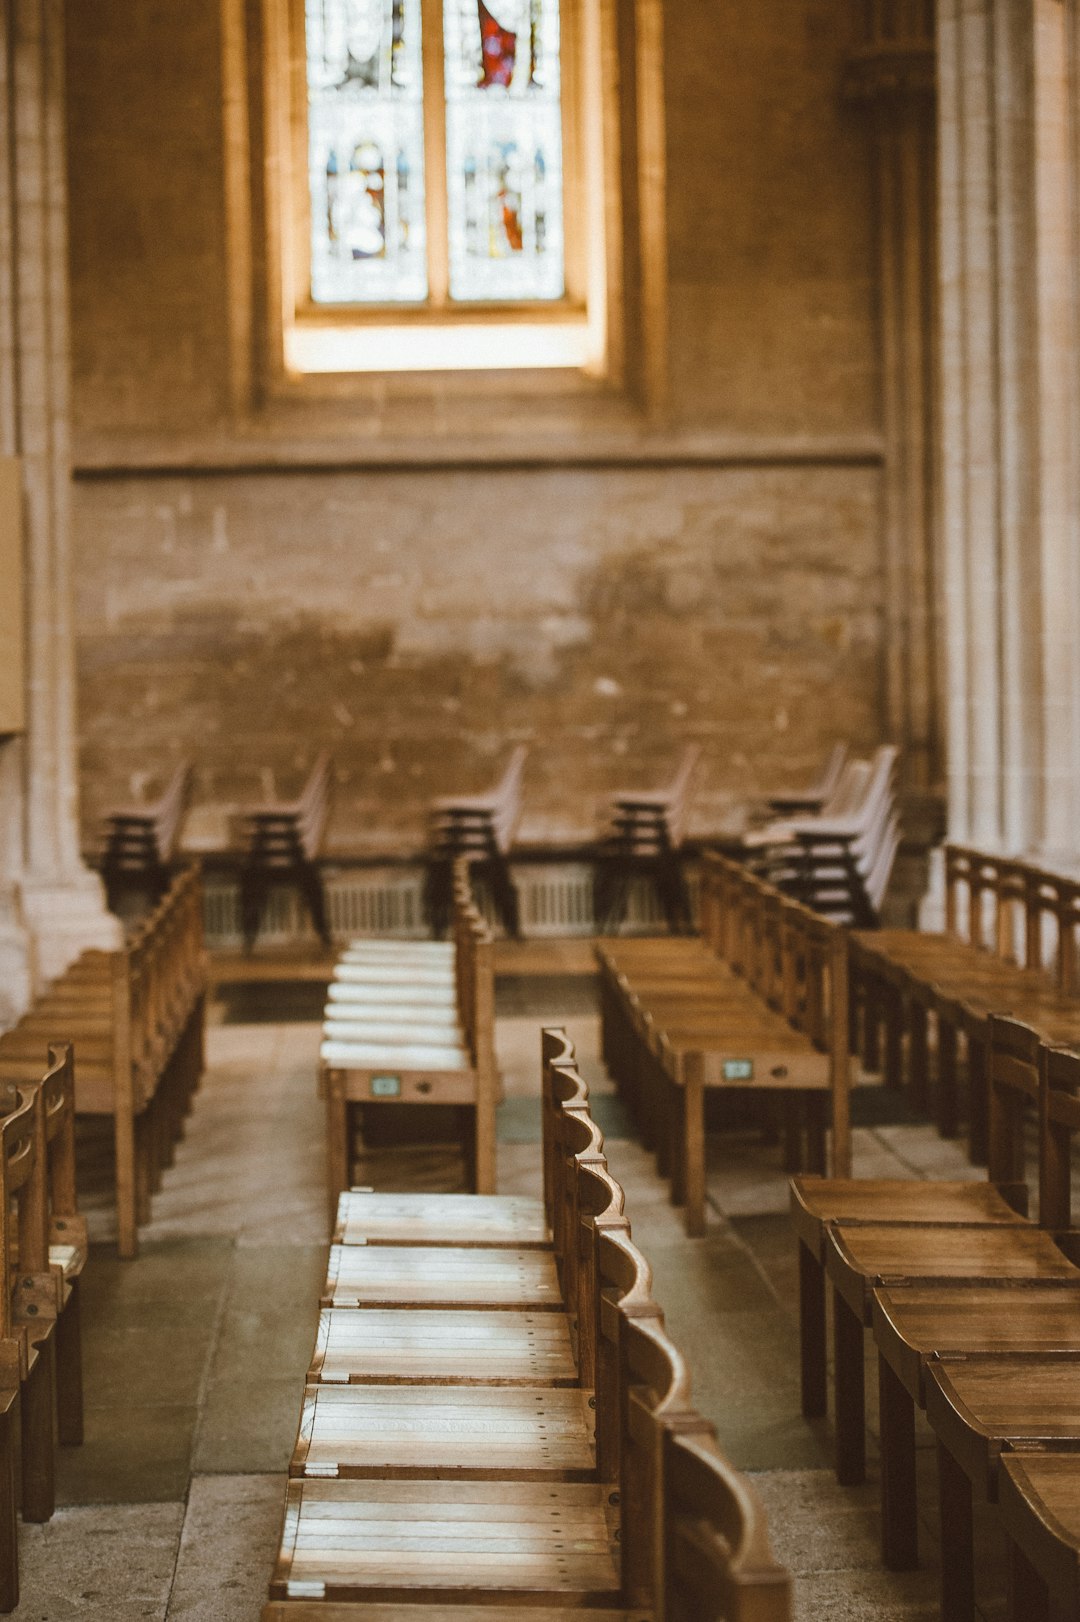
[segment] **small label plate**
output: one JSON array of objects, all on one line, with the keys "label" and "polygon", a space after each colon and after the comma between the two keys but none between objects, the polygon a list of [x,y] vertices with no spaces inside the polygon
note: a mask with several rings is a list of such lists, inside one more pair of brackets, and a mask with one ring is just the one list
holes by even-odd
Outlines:
[{"label": "small label plate", "polygon": [[752,1059],[746,1058],[730,1059],[723,1061],[723,1077],[725,1081],[735,1082],[752,1080],[754,1073],[754,1064]]},{"label": "small label plate", "polygon": [[371,1097],[382,1098],[393,1098],[400,1097],[402,1088],[400,1075],[376,1075],[371,1077],[370,1084]]}]

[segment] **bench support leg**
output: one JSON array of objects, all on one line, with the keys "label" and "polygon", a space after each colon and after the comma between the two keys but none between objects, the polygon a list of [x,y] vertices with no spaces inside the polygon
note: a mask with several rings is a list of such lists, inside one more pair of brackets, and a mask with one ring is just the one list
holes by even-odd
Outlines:
[{"label": "bench support leg", "polygon": [[834,1352],[835,1463],[837,1478],[841,1485],[859,1485],[865,1480],[865,1392],[863,1323],[835,1288],[833,1294]]},{"label": "bench support leg", "polygon": [[939,1440],[937,1448],[942,1559],[941,1599],[941,1622],[971,1622],[974,1614],[974,1570],[972,1490],[969,1478],[948,1449]]},{"label": "bench support leg", "polygon": [[915,1568],[918,1563],[918,1543],[915,1457],[914,1402],[885,1358],[879,1355],[878,1363],[882,1470],[882,1547],[884,1564],[889,1570],[902,1571]]},{"label": "bench support leg", "polygon": [[61,1445],[80,1445],[84,1438],[80,1280],[77,1276],[71,1283],[71,1292],[58,1319],[56,1331],[57,1405],[57,1435]]},{"label": "bench support leg", "polygon": [[349,1111],[345,1093],[343,1072],[331,1070],[326,1075],[328,1176],[331,1219],[331,1224],[335,1219],[339,1194],[350,1185]]},{"label": "bench support leg", "polygon": [[910,1036],[909,1071],[911,1104],[914,1110],[927,1115],[930,1105],[928,1011],[924,1003],[912,999],[909,1012]]},{"label": "bench support leg", "polygon": [[884,1085],[894,1090],[902,1090],[904,1079],[903,1053],[904,1017],[904,996],[897,986],[889,985],[886,990],[884,1002],[885,1036],[884,1067]]},{"label": "bench support leg", "polygon": [[969,1161],[976,1165],[986,1165],[988,1150],[988,1117],[989,1105],[988,1092],[989,1080],[988,1051],[984,1044],[969,1038],[967,1043],[968,1071],[969,1139],[968,1150]]},{"label": "bench support leg", "polygon": [[51,1338],[38,1347],[38,1357],[23,1386],[22,1395],[22,1517],[26,1522],[39,1523],[50,1520],[55,1510],[55,1440],[53,1418],[53,1343]]},{"label": "bench support leg", "polygon": [[0,1613],[14,1610],[19,1601],[17,1506],[15,1450],[15,1404],[13,1400],[11,1404],[0,1416]]},{"label": "bench support leg", "polygon": [[818,1259],[801,1240],[798,1246],[800,1294],[800,1333],[802,1413],[809,1418],[823,1416],[827,1410],[826,1290],[824,1269]]},{"label": "bench support leg", "polygon": [[683,1093],[683,1173],[685,1181],[685,1223],[688,1236],[695,1237],[704,1235],[706,1224],[705,1206],[706,1186],[706,1146],[704,1096],[701,1054],[688,1054],[685,1063]]},{"label": "bench support leg", "polygon": [[957,1104],[957,1030],[952,1021],[938,1015],[938,1059],[935,1107],[936,1122],[940,1135],[946,1138],[956,1136],[958,1115]]}]

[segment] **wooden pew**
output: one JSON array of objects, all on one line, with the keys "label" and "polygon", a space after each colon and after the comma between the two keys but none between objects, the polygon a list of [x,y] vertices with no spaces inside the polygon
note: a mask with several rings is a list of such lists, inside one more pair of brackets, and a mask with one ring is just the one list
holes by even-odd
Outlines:
[{"label": "wooden pew", "polygon": [[608,809],[609,828],[597,851],[594,884],[594,911],[598,933],[615,933],[624,918],[631,881],[640,874],[652,880],[672,934],[693,931],[692,910],[681,855],[688,820],[692,785],[702,753],[699,744],[686,745],[670,781],[658,790],[623,789],[611,797]]},{"label": "wooden pew", "polygon": [[114,809],[106,814],[101,865],[109,906],[115,912],[124,893],[133,888],[148,893],[155,903],[167,889],[177,852],[180,830],[190,794],[193,772],[192,762],[186,759],[179,762],[160,796],[145,804]]},{"label": "wooden pew", "polygon": [[111,1116],[114,1123],[118,1241],[121,1257],[136,1255],[138,1222],[149,1220],[150,1197],[171,1154],[203,1068],[205,973],[202,943],[202,894],[198,870],[191,866],[179,873],[155,910],[138,925],[124,947],[114,952],[87,951],[46,990],[17,1024],[0,1037],[0,1079],[21,1080],[28,1065],[36,1066],[47,1043],[70,1039],[76,1046],[75,1112]]},{"label": "wooden pew", "polygon": [[249,951],[254,947],[265,898],[274,885],[282,882],[296,884],[305,902],[320,940],[329,947],[331,938],[318,860],[329,810],[331,783],[331,757],[326,750],[319,753],[296,800],[278,801],[245,807],[240,816],[244,846],[240,870],[241,915],[245,947]]},{"label": "wooden pew", "polygon": [[[942,1135],[954,1135],[962,1117],[957,1047],[962,1039],[967,1051],[969,1144],[972,1159],[980,1163],[986,1155],[986,1061],[991,1013],[1009,1012],[1033,1026],[1053,1045],[1080,1040],[1080,984],[1077,977],[1076,931],[1080,920],[1080,882],[1026,863],[953,844],[945,845],[946,925],[943,934],[898,929],[851,935],[852,983],[865,1063],[876,1069],[883,1028],[885,1083],[901,1088],[906,1074],[912,1105],[921,1112],[932,1111]],[[930,1025],[936,1026],[936,1073],[932,1087]]]},{"label": "wooden pew", "polygon": [[324,1016],[324,1037],[320,1052],[320,1089],[326,1100],[330,1187],[333,1214],[339,1192],[350,1182],[351,1113],[353,1105],[391,1102],[456,1106],[461,1117],[468,1179],[478,1193],[492,1193],[495,1185],[495,1117],[500,1085],[494,1045],[494,951],[492,939],[472,900],[466,863],[459,861],[454,874],[454,947],[448,952],[438,943],[357,942],[336,969]]},{"label": "wooden pew", "polygon": [[[448,1197],[446,1234],[472,1243],[409,1245],[416,1236],[431,1241],[443,1197],[348,1195],[342,1200],[338,1248],[353,1248],[361,1271],[401,1281],[416,1265],[414,1293],[397,1299],[397,1325],[420,1318],[428,1325],[423,1365],[408,1372],[394,1335],[390,1355],[401,1383],[387,1387],[361,1363],[351,1372],[339,1362],[325,1385],[326,1360],[313,1365],[325,1382],[308,1395],[288,1493],[282,1547],[263,1622],[440,1616],[466,1622],[538,1622],[584,1608],[599,1621],[741,1617],[780,1622],[790,1617],[789,1579],[771,1560],[759,1508],[748,1485],[722,1460],[712,1429],[691,1407],[686,1366],[664,1331],[647,1264],[631,1242],[623,1206],[563,1033],[549,1032],[544,1037],[545,1196],[527,1215],[519,1201],[482,1219],[478,1202]],[[572,1355],[568,1371],[564,1349],[531,1384],[511,1351],[502,1370],[488,1358],[470,1379],[461,1366],[462,1326],[498,1319],[500,1328],[537,1315],[531,1285],[508,1290],[506,1263],[530,1254],[548,1263],[558,1297],[541,1316],[566,1325]],[[391,1415],[366,1455],[351,1440],[358,1413]],[[507,1244],[527,1221],[534,1240],[550,1218],[551,1246],[522,1250]],[[361,1341],[368,1312],[379,1312],[376,1334],[385,1332],[387,1311],[378,1286],[369,1306],[352,1312]],[[504,1283],[499,1297],[478,1310],[476,1293],[495,1265]],[[463,1299],[450,1300],[449,1276],[470,1279]],[[394,1441],[397,1405],[408,1413],[402,1441]],[[478,1226],[500,1230],[494,1242],[482,1243]],[[320,1425],[320,1394],[335,1423]],[[485,1424],[482,1449],[471,1435],[477,1421]],[[419,1254],[426,1249],[442,1261],[437,1271]],[[430,1384],[432,1362],[444,1372],[437,1386]],[[337,1275],[332,1264],[328,1290],[337,1299]]]},{"label": "wooden pew", "polygon": [[620,941],[597,946],[601,983],[602,1044],[606,1064],[631,1104],[646,1144],[657,1147],[661,1170],[672,1172],[674,1201],[685,1205],[687,1232],[700,1235],[705,1226],[705,1094],[708,1089],[741,1089],[768,1095],[785,1109],[789,1162],[800,1163],[802,1127],[807,1137],[806,1159],[823,1171],[827,1127],[831,1127],[832,1171],[844,1176],[850,1163],[847,952],[843,931],[785,897],[729,859],[709,853],[702,867],[702,941]]}]

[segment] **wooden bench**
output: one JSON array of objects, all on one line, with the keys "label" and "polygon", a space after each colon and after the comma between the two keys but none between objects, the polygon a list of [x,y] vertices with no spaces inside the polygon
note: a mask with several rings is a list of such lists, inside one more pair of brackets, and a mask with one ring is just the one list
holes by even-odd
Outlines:
[{"label": "wooden bench", "polygon": [[190,794],[193,772],[191,760],[179,762],[157,800],[143,804],[114,809],[106,814],[101,865],[110,909],[117,911],[124,892],[132,888],[148,894],[155,903],[167,889],[177,852],[180,830]]},{"label": "wooden bench", "polygon": [[309,911],[315,929],[323,944],[329,946],[331,938],[318,860],[329,810],[332,759],[326,750],[319,753],[297,798],[291,801],[273,801],[244,808],[240,820],[244,848],[240,868],[241,921],[245,947],[250,952],[257,937],[263,905],[272,887],[283,882],[296,885]]},{"label": "wooden bench", "polygon": [[[888,1206],[893,1222],[875,1220],[894,1186],[866,1182],[861,1203],[856,1183],[832,1192],[845,1196],[847,1218],[828,1225],[825,1259],[837,1303],[836,1348],[837,1427],[839,1464],[846,1479],[861,1479],[862,1322],[872,1321],[879,1365],[883,1553],[888,1564],[900,1570],[917,1562],[914,1408],[923,1405],[938,1438],[942,1543],[942,1614],[952,1622],[973,1617],[972,1489],[1008,1500],[1014,1528],[1022,1514],[1022,1470],[1005,1479],[1000,1470],[1007,1451],[1080,1444],[1080,1409],[1074,1395],[1080,1368],[1080,1273],[1071,1260],[1078,1246],[1070,1210],[1071,1142],[1080,1125],[1080,1054],[1048,1050],[1033,1031],[1013,1020],[994,1018],[988,1070],[992,1183],[972,1188],[984,1208],[976,1226],[976,1202],[928,1182],[921,1209],[915,1184],[904,1185]],[[1003,1193],[1020,1206],[1031,1117],[1038,1119],[1039,1227],[1010,1214]],[[822,1222],[827,1188],[804,1183],[793,1191],[801,1245],[807,1247],[809,1218]],[[1052,1505],[1042,1485],[1032,1491],[1030,1543],[1046,1552]],[[1017,1621],[1046,1613],[1018,1609]],[[947,1206],[952,1220],[937,1225]]]},{"label": "wooden bench", "polygon": [[0,1037],[0,1079],[22,1080],[28,1064],[37,1065],[48,1042],[71,1041],[76,1049],[75,1107],[78,1114],[111,1116],[114,1122],[119,1253],[126,1258],[136,1255],[138,1223],[149,1220],[150,1199],[181,1129],[203,1069],[205,970],[202,942],[202,890],[197,868],[180,871],[154,911],[137,926],[123,948],[113,952],[89,950],[47,988],[18,1023]]},{"label": "wooden bench", "polygon": [[628,789],[616,792],[608,803],[608,828],[597,852],[594,883],[594,913],[598,933],[615,933],[625,917],[630,885],[641,874],[651,880],[673,935],[693,930],[692,908],[681,856],[691,801],[691,789],[702,752],[698,744],[687,745],[669,782],[662,788],[651,790]]},{"label": "wooden bench", "polygon": [[325,1010],[319,1086],[326,1100],[331,1206],[350,1181],[353,1106],[394,1103],[455,1107],[460,1116],[468,1182],[479,1193],[492,1193],[495,1185],[495,1115],[500,1087],[494,1047],[494,963],[492,938],[472,899],[466,862],[459,858],[454,875],[454,941],[448,948],[441,943],[356,942],[337,965]]},{"label": "wooden bench", "polygon": [[424,896],[425,911],[436,937],[442,937],[451,921],[453,901],[453,875],[455,864],[463,858],[472,872],[487,887],[498,918],[509,937],[518,938],[520,931],[518,896],[510,872],[508,858],[521,816],[524,767],[528,752],[525,745],[515,746],[503,771],[491,790],[473,795],[451,795],[432,800],[429,810],[429,841]]},{"label": "wooden bench", "polygon": [[[22,1519],[29,1522],[47,1522],[55,1508],[55,1442],[77,1443],[82,1441],[82,1388],[78,1284],[86,1253],[85,1232],[75,1204],[72,1058],[70,1046],[49,1049],[48,1065],[19,1085],[7,1083],[0,1105],[0,1611],[11,1611],[18,1603],[17,1503],[21,1496]],[[21,1453],[21,1495],[17,1490],[17,1451]]]},{"label": "wooden bench", "polygon": [[701,1234],[705,1225],[705,1095],[710,1089],[762,1093],[785,1109],[789,1169],[804,1157],[815,1169],[824,1170],[826,1133],[831,1127],[831,1163],[835,1175],[849,1170],[850,1151],[846,984],[847,950],[842,930],[784,897],[737,863],[710,853],[702,865],[702,940],[629,940],[602,944],[596,949],[601,978],[602,1051],[608,1067],[634,1113],[646,1145],[657,1148],[660,1170],[672,1176],[672,1198],[685,1206],[687,1233]]},{"label": "wooden bench", "polygon": [[[1080,986],[1077,975],[1076,929],[1080,921],[1080,882],[1029,864],[953,844],[945,846],[946,926],[943,933],[897,930],[852,934],[851,951],[855,1045],[861,1040],[865,1064],[874,1069],[882,1059],[886,1084],[900,1089],[905,1077],[914,1109],[932,1113],[943,1136],[954,1135],[961,1119],[959,1045],[962,1040],[967,1052],[969,1146],[972,1159],[981,1163],[986,1157],[986,1067],[991,1013],[1008,1012],[1036,1028],[1051,1045],[1080,1041]],[[936,1027],[936,1075],[931,1086],[931,1023]]]},{"label": "wooden bench", "polygon": [[[344,1195],[339,1215],[337,1247],[355,1250],[358,1270],[373,1278],[380,1253],[390,1264],[383,1273],[400,1281],[422,1250],[442,1259],[439,1270],[420,1259],[413,1290],[389,1308],[380,1294],[365,1308],[325,1307],[287,1497],[282,1545],[263,1622],[441,1617],[462,1622],[547,1622],[583,1608],[600,1622],[716,1621],[743,1615],[774,1622],[790,1617],[789,1579],[771,1560],[762,1513],[751,1488],[722,1458],[711,1427],[691,1408],[686,1367],[664,1330],[647,1263],[631,1242],[621,1189],[612,1179],[564,1033],[548,1032],[544,1040],[545,1203],[469,1201],[445,1196]],[[350,1317],[359,1355],[352,1367],[345,1339],[328,1371],[326,1355],[336,1327]],[[515,1291],[507,1273],[525,1256],[541,1264]],[[530,1282],[545,1274],[557,1297],[539,1307]],[[497,1297],[479,1302],[496,1267],[503,1281]],[[527,1349],[539,1324],[552,1330],[542,1348]],[[478,1348],[476,1369],[465,1369],[462,1347]],[[453,1300],[446,1281],[453,1275],[463,1284]],[[332,1266],[327,1293],[337,1300],[337,1277]]]}]

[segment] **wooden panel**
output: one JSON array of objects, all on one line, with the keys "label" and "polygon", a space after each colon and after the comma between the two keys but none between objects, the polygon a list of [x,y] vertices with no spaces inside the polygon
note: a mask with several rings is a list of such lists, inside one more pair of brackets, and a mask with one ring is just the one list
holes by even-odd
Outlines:
[{"label": "wooden panel", "polygon": [[562,1309],[562,1302],[553,1257],[547,1252],[534,1250],[419,1247],[333,1246],[323,1306],[376,1305],[409,1307],[440,1306],[468,1308],[502,1307]]},{"label": "wooden panel", "polygon": [[430,1382],[576,1386],[577,1376],[566,1316],[562,1313],[529,1313],[512,1311],[392,1310],[325,1309],[321,1314],[315,1356],[309,1378],[312,1383],[363,1383]]},{"label": "wooden panel", "polygon": [[290,1475],[357,1477],[414,1474],[422,1478],[584,1479],[595,1469],[590,1393],[577,1389],[426,1385],[366,1386],[322,1385],[308,1389]]},{"label": "wooden panel", "polygon": [[0,456],[0,640],[0,735],[24,731],[26,725],[25,702],[26,673],[25,669],[24,581],[21,465],[19,458]]},{"label": "wooden panel", "polygon": [[614,1540],[617,1514],[605,1489],[592,1485],[449,1482],[367,1482],[315,1481],[289,1484],[282,1552],[271,1590],[271,1598],[304,1597],[304,1589],[325,1600],[416,1598],[419,1589],[431,1603],[443,1595],[464,1604],[475,1595],[531,1595],[557,1606],[588,1596],[618,1606],[618,1571]]},{"label": "wooden panel", "polygon": [[540,1199],[475,1195],[377,1194],[356,1190],[343,1193],[339,1200],[335,1242],[347,1244],[367,1243],[425,1245],[509,1245],[522,1248],[546,1245],[551,1240]]}]

